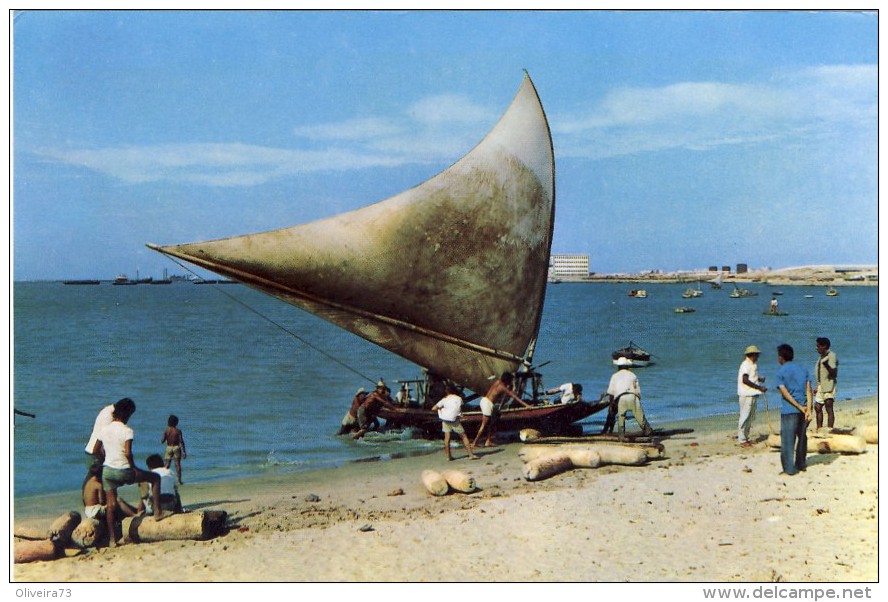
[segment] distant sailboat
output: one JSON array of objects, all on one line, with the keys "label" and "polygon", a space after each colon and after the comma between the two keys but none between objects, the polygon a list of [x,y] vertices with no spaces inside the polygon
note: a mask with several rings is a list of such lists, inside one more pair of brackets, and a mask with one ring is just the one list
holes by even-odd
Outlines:
[{"label": "distant sailboat", "polygon": [[[527,75],[512,104],[491,132],[469,154],[430,180],[376,204],[315,222],[267,232],[198,243],[148,247],[248,285],[319,316],[414,363],[430,373],[484,395],[492,380],[504,372],[516,373],[518,385],[535,401],[541,384],[532,368],[534,349],[539,330],[546,287],[554,217],[554,156],[548,124],[535,88]],[[604,406],[579,401],[570,412],[549,412],[536,423],[538,408],[505,410],[500,420],[517,427],[562,425],[585,417]],[[437,423],[437,416],[428,410],[407,408],[395,415],[380,414],[403,424]],[[463,412],[463,422],[471,429],[473,412]]]},{"label": "distant sailboat", "polygon": [[722,289],[722,280],[723,276],[720,272],[715,278],[708,281],[713,289]]}]

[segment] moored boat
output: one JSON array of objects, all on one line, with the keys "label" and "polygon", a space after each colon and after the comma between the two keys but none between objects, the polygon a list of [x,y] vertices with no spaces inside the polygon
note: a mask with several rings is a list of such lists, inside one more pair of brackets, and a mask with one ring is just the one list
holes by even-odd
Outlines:
[{"label": "moored boat", "polygon": [[736,298],[751,297],[758,296],[758,293],[745,288],[741,288],[734,284],[734,290],[728,295],[732,298]]},{"label": "moored boat", "polygon": [[638,298],[647,298],[647,291],[644,289],[632,289],[628,294],[629,297]]},{"label": "moored boat", "polygon": [[628,346],[617,350],[612,353],[612,360],[615,366],[618,358],[625,358],[631,360],[633,366],[640,367],[644,367],[649,365],[651,360],[651,354],[631,341]]},{"label": "moored boat", "polygon": [[674,309],[675,314],[676,313],[692,313],[696,311],[694,308],[686,306],[682,306]]},{"label": "moored boat", "polygon": [[[524,398],[532,403],[538,401],[537,380],[531,368],[545,295],[555,210],[554,159],[550,130],[540,100],[527,75],[509,108],[488,135],[464,157],[430,180],[378,203],[318,221],[272,231],[196,243],[148,247],[252,287],[320,317],[470,391],[483,396],[492,380],[504,372],[515,374],[516,383],[525,383]],[[543,424],[558,428],[599,411],[601,405],[584,402],[504,410],[499,430],[528,428]],[[405,406],[393,415],[380,412],[380,417],[405,425],[425,427],[431,419],[441,431],[437,416],[425,408]],[[463,415],[466,423],[472,425],[476,415],[470,411]]]}]

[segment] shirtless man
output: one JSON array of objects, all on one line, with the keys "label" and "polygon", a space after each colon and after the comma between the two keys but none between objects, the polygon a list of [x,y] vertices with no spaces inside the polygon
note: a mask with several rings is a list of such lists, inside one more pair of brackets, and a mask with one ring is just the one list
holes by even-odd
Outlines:
[{"label": "shirtless man", "polygon": [[370,424],[377,416],[380,407],[384,407],[391,410],[398,410],[387,393],[388,389],[383,381],[380,380],[375,390],[369,394],[357,409],[357,414],[359,429],[352,437],[356,440],[362,438],[369,429]]},{"label": "shirtless man", "polygon": [[482,417],[482,423],[472,444],[474,449],[487,428],[486,448],[496,445],[493,440],[495,428],[496,416],[502,408],[506,397],[510,397],[528,408],[533,407],[525,402],[512,391],[513,375],[505,371],[489,388],[487,392],[480,402]]},{"label": "shirtless man", "polygon": [[357,410],[367,397],[367,394],[364,388],[359,388],[353,399],[350,407],[343,419],[341,425],[338,435],[343,435],[353,431],[357,423]]}]

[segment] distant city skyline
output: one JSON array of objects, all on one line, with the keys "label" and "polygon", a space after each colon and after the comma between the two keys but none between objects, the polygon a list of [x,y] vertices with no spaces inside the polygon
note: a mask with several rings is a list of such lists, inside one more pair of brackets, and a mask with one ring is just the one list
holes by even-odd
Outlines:
[{"label": "distant city skyline", "polygon": [[874,265],[878,262],[878,14],[862,11],[58,11],[16,11],[12,29],[13,139],[13,278],[20,280],[95,278],[182,273],[181,268],[143,245],[200,241],[279,228],[323,218],[385,199],[440,173],[480,141],[509,104],[527,69],[538,90],[552,130],[556,161],[556,216],[552,254],[588,253],[591,271],[606,273],[678,270],[745,263],[752,268],[827,264]]}]

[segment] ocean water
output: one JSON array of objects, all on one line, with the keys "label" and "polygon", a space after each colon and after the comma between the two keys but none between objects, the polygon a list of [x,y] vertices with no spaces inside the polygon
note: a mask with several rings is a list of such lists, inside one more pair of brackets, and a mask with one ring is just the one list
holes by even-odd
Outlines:
[{"label": "ocean water", "polygon": [[[189,455],[182,465],[185,483],[270,473],[298,473],[303,469],[440,451],[440,443],[402,436],[355,441],[334,435],[356,389],[383,377],[393,388],[397,379],[419,377],[420,368],[304,312],[240,285],[216,285],[67,286],[57,282],[16,282],[13,288],[13,402],[16,409],[36,414],[36,418],[16,417],[13,432],[14,495],[18,497],[79,488],[84,472],[84,447],[99,409],[125,396],[135,399],[137,411],[129,423],[135,431],[134,456],[140,466],[148,454],[164,451],[160,441],[169,413],[178,415]],[[649,284],[647,299],[629,298],[627,292],[636,285],[565,283],[549,287],[535,359],[551,388],[566,382],[582,382],[587,398],[597,399],[613,371],[609,353],[632,340],[654,354],[654,365],[638,369],[645,410],[652,423],[736,412],[736,373],[747,344],[761,347],[760,371],[770,385],[777,368],[775,346],[786,341],[796,349],[796,361],[810,367],[815,360],[814,338],[828,336],[840,361],[839,400],[877,394],[877,287],[843,287],[838,297],[826,297],[824,287],[750,285],[758,297],[731,299],[728,291],[705,288],[703,298],[682,299],[687,284]],[[774,290],[781,290],[780,305],[788,317],[762,316]],[[589,417],[584,425],[591,430],[601,425],[602,416]],[[674,314],[677,306],[694,306],[696,313]],[[777,394],[768,395],[772,409],[777,407]]]}]

